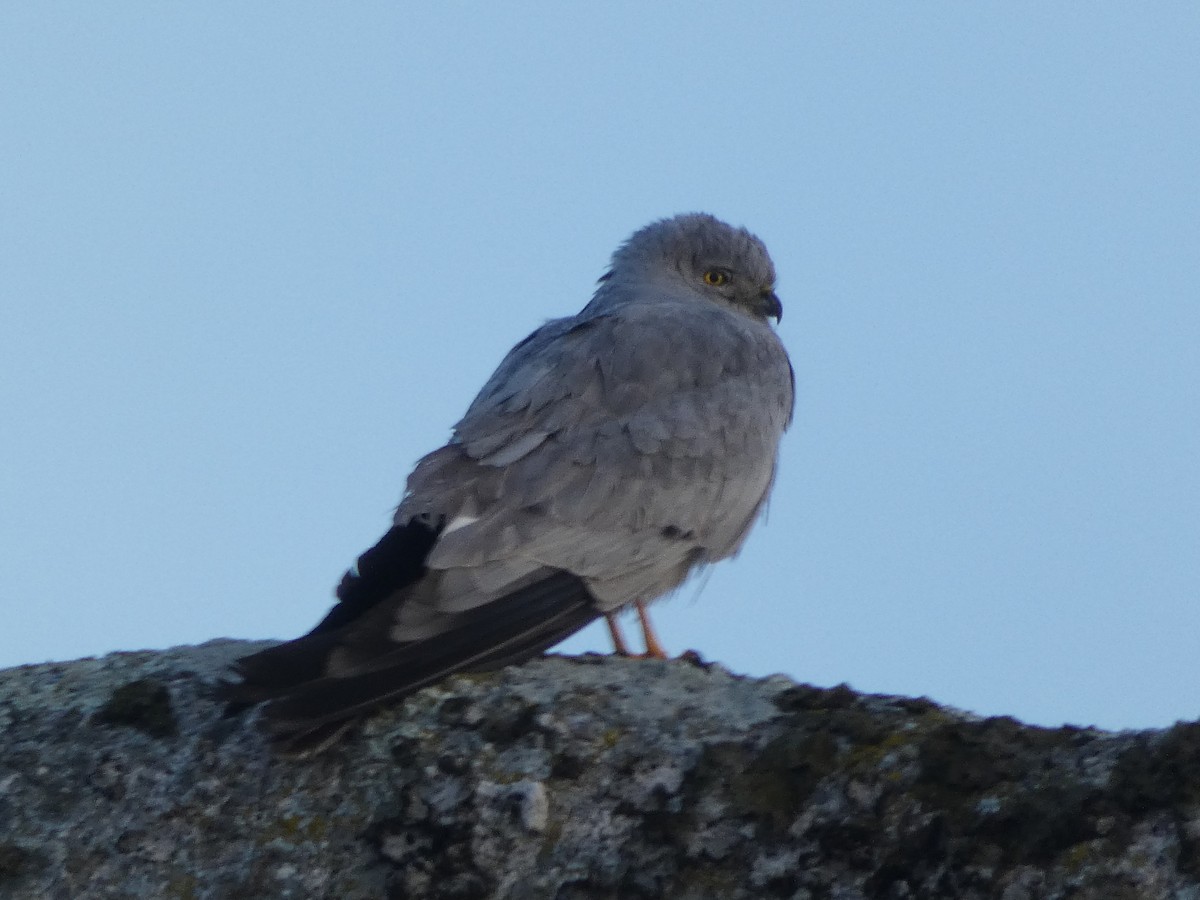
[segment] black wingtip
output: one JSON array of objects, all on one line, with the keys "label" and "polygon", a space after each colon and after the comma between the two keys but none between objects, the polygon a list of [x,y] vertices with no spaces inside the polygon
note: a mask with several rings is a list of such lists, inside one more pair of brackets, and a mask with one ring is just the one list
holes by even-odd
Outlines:
[{"label": "black wingtip", "polygon": [[345,573],[336,591],[338,602],[309,634],[316,634],[341,628],[398,591],[419,581],[426,573],[425,562],[441,530],[420,518],[414,518],[402,525],[393,526],[376,544],[361,555],[353,568]]},{"label": "black wingtip", "polygon": [[336,728],[384,704],[397,701],[458,671],[485,671],[528,660],[586,626],[600,615],[584,582],[575,576],[560,572],[462,616],[454,628],[429,639],[392,645],[390,650],[359,660],[356,672],[339,677],[323,676],[276,691],[261,713],[274,745],[284,752],[307,752],[316,744],[326,744]]},{"label": "black wingtip", "polygon": [[222,692],[233,709],[240,709],[284,695],[296,686],[323,677],[330,653],[337,645],[339,632],[379,604],[420,580],[426,572],[424,564],[440,530],[417,517],[405,524],[394,526],[370,549],[360,556],[354,570],[346,573],[337,591],[339,601],[313,629],[302,637],[241,658],[234,665],[234,673],[242,679],[238,682],[228,682]]}]

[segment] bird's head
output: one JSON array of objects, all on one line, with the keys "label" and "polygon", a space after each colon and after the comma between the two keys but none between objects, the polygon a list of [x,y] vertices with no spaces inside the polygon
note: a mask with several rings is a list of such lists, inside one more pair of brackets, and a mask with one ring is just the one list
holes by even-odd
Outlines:
[{"label": "bird's head", "polygon": [[774,266],[763,243],[746,229],[733,227],[707,214],[691,212],[655,222],[634,233],[613,255],[610,269],[602,279],[604,283],[645,286],[658,291],[666,290],[673,294],[685,292],[728,306],[760,320],[782,317],[782,306],[774,290],[776,277]]}]

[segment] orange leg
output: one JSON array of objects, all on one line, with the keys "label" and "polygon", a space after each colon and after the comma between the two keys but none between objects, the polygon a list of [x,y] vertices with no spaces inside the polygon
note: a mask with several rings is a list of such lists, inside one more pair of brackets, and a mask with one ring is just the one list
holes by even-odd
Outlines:
[{"label": "orange leg", "polygon": [[632,655],[629,650],[621,631],[615,613],[605,613],[605,618],[614,647],[614,654],[627,657]]},{"label": "orange leg", "polygon": [[641,600],[634,602],[642,629],[646,651],[644,657],[659,659],[670,659],[669,655],[663,647],[652,629],[647,612]]},{"label": "orange leg", "polygon": [[641,601],[635,601],[635,608],[638,615],[646,650],[641,654],[634,654],[629,649],[619,625],[616,613],[606,613],[605,618],[613,644],[615,655],[636,658],[670,659],[670,658],[655,634],[650,623],[647,611]]}]

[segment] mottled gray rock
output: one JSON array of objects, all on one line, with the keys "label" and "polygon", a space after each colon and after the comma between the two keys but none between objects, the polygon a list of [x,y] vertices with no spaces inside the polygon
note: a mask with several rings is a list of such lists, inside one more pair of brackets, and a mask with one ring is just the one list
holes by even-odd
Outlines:
[{"label": "mottled gray rock", "polygon": [[25,898],[522,898],[837,898],[949,898],[971,900],[1200,898],[1200,725],[1183,723],[1167,731],[1115,734],[1070,728],[1038,730],[1005,718],[976,719],[926,701],[811,688],[780,677],[754,680],[692,662],[553,657],[488,675],[456,677],[372,718],[325,755],[303,760],[272,758],[255,727],[254,712],[226,718],[211,691],[230,660],[256,646],[223,640],[204,645],[0,671],[0,896]]}]

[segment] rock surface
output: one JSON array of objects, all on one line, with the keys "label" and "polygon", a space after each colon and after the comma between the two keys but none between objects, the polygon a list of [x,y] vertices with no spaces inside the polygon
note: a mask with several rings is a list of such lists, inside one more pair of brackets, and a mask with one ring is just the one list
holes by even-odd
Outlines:
[{"label": "rock surface", "polygon": [[717,666],[595,657],[546,659],[487,675],[455,677],[375,716],[325,755],[299,761],[272,757],[255,728],[253,712],[226,719],[211,690],[231,659],[262,645],[219,640],[205,645],[0,671],[0,896],[23,898],[503,898],[511,900],[606,898],[949,898],[1200,899],[1200,724],[1182,724],[1166,731],[1114,734],[1070,728],[1037,729],[1006,718],[976,719],[929,702],[799,685],[785,678],[741,679]]}]

